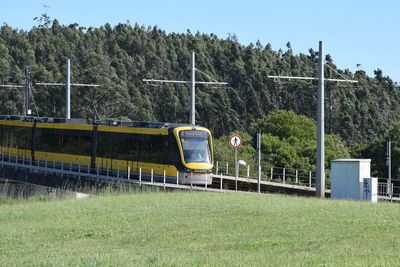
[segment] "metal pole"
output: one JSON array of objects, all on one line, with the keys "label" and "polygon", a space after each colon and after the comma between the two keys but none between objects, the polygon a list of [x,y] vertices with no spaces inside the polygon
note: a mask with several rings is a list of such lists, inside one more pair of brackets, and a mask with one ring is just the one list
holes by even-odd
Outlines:
[{"label": "metal pole", "polygon": [[319,43],[319,68],[318,91],[317,119],[317,172],[316,193],[316,197],[325,198],[325,176],[324,163],[325,159],[324,154],[325,149],[324,146],[324,64],[323,43],[321,40]]},{"label": "metal pole", "polygon": [[257,154],[258,162],[258,193],[262,192],[261,191],[261,134],[260,129],[257,134],[257,150],[258,156]]},{"label": "metal pole", "polygon": [[238,174],[238,170],[237,155],[237,148],[235,148],[235,191],[237,191],[237,184]]},{"label": "metal pole", "polygon": [[273,179],[273,167],[271,167],[271,182]]},{"label": "metal pole", "polygon": [[166,171],[164,168],[163,177],[163,186],[165,190],[166,182]]},{"label": "metal pole", "polygon": [[389,139],[386,144],[387,146],[387,155],[388,174],[387,191],[390,197],[392,197],[391,194],[392,190],[391,175],[391,140]]},{"label": "metal pole", "polygon": [[25,69],[25,78],[24,95],[24,116],[26,116],[31,115],[30,104],[30,73],[29,69]]},{"label": "metal pole", "polygon": [[190,124],[195,125],[195,54],[196,53],[192,52],[191,57],[191,82],[190,89],[191,87],[190,94]]},{"label": "metal pole", "polygon": [[141,185],[142,179],[142,169],[140,166],[139,171],[139,185]]},{"label": "metal pole", "polygon": [[71,91],[70,74],[70,59],[68,59],[67,62],[67,72],[66,89],[66,119],[70,119],[71,118],[70,113],[70,97]]},{"label": "metal pole", "polygon": [[27,116],[27,102],[28,82],[27,73],[28,69],[25,69],[25,77],[24,94],[24,101],[23,112],[23,116]]},{"label": "metal pole", "polygon": [[287,169],[283,168],[283,184],[285,184],[286,179],[285,175],[286,177],[286,170]]}]

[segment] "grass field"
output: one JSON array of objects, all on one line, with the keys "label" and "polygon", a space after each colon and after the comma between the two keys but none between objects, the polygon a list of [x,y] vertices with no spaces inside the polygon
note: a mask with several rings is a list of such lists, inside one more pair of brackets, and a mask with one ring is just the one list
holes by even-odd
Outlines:
[{"label": "grass field", "polygon": [[99,265],[103,266],[140,265],[190,266],[194,265],[253,266],[271,265],[276,266],[322,265],[329,266],[400,266],[400,205],[385,203],[375,204],[345,201],[323,200],[274,195],[262,195],[239,193],[190,193],[186,192],[168,193],[148,193],[118,194],[91,197],[79,200],[62,200],[0,201],[0,266],[62,265]]}]

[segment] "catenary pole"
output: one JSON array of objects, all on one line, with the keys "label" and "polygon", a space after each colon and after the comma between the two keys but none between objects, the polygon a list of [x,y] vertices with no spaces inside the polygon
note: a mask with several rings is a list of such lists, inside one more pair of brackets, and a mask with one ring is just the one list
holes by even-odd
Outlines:
[{"label": "catenary pole", "polygon": [[71,91],[70,74],[70,59],[68,59],[67,62],[67,72],[66,77],[67,75],[66,84],[66,119],[70,119],[71,118],[70,113],[70,99]]},{"label": "catenary pole", "polygon": [[71,86],[88,87],[99,87],[99,85],[95,84],[87,84],[75,83],[71,83],[71,77],[70,79],[71,74],[70,69],[70,59],[67,59],[66,79],[66,83],[35,83],[35,85],[46,86],[65,86],[66,90],[66,111],[65,118],[67,119],[71,119],[71,105],[70,101],[71,97]]},{"label": "catenary pole", "polygon": [[191,55],[191,71],[190,96],[191,97],[190,104],[190,124],[195,125],[195,52],[192,52]]},{"label": "catenary pole", "polygon": [[275,76],[269,75],[268,78],[278,79],[299,80],[318,80],[318,92],[317,115],[317,171],[316,192],[316,196],[321,198],[325,197],[325,174],[324,163],[325,159],[324,130],[324,81],[336,82],[355,83],[359,82],[356,80],[342,79],[324,79],[324,66],[323,43],[321,40],[319,43],[319,63],[318,61],[319,73],[318,78],[312,77],[304,77],[282,76]]},{"label": "catenary pole", "polygon": [[325,168],[324,164],[325,160],[324,127],[324,64],[323,43],[321,40],[319,43],[319,67],[318,90],[317,118],[317,171],[316,192],[316,196],[322,198],[325,196]]},{"label": "catenary pole", "polygon": [[257,133],[257,152],[258,170],[258,193],[261,193],[261,133],[260,128]]},{"label": "catenary pole", "polygon": [[25,78],[24,95],[24,116],[26,116],[31,115],[30,102],[30,73],[29,69],[25,69]]},{"label": "catenary pole", "polygon": [[[199,70],[195,68],[195,52],[191,51],[191,66],[190,81],[168,80],[146,79],[142,79],[143,82],[152,83],[166,83],[185,84],[189,84],[190,94],[190,101],[189,120],[189,124],[195,125],[195,110],[196,112],[195,103],[195,88],[196,84],[211,85],[219,86],[223,85],[227,85],[227,83],[225,82],[218,82],[213,79]],[[213,80],[212,82],[201,82],[195,80],[195,72],[198,71],[204,75],[207,76]]]},{"label": "catenary pole", "polygon": [[392,186],[392,179],[391,162],[391,140],[390,137],[386,144],[387,146],[387,159],[388,173],[387,192],[391,200],[392,200],[392,191],[393,193]]}]

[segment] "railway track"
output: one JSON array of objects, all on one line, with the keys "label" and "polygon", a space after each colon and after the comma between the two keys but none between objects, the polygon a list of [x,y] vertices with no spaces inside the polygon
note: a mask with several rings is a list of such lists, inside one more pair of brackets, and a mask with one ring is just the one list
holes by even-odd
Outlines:
[{"label": "railway track", "polygon": [[[134,172],[129,176],[124,176],[124,173],[118,173],[118,176],[106,175],[103,173],[94,173],[83,168],[78,170],[61,169],[54,165],[31,165],[29,162],[12,159],[0,161],[0,178],[9,179],[15,181],[52,187],[59,187],[68,184],[69,186],[87,184],[93,185],[97,184],[114,183],[120,183],[142,185],[153,186],[174,189],[215,191],[228,192],[245,192],[258,193],[258,181],[254,179],[221,175],[214,175],[212,184],[206,185],[190,185],[177,183],[176,178],[157,176],[152,177],[143,175],[140,179]],[[315,188],[305,186],[267,181],[261,181],[260,186],[260,193],[271,193],[292,194],[304,196],[311,196],[315,195]],[[329,191],[326,194],[327,198],[330,194]]]}]

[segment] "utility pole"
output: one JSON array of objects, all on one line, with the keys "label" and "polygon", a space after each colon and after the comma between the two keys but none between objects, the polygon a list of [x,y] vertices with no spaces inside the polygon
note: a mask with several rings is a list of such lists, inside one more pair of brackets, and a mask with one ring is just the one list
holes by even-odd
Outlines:
[{"label": "utility pole", "polygon": [[257,152],[258,170],[258,193],[261,193],[261,132],[262,131],[258,130],[257,135]]},{"label": "utility pole", "polygon": [[319,43],[319,67],[318,90],[317,118],[317,171],[316,192],[316,196],[321,198],[325,198],[325,165],[324,167],[325,159],[325,148],[324,115],[324,69],[324,64],[323,43],[321,40]]},{"label": "utility pole", "polygon": [[190,124],[195,125],[195,52],[192,51],[191,56],[191,83],[190,88],[191,86],[190,97]]},{"label": "utility pole", "polygon": [[[196,69],[195,64],[195,52],[191,52],[191,74],[190,81],[165,80],[146,79],[142,79],[143,82],[162,83],[167,83],[186,84],[190,84],[190,106],[189,123],[193,125],[195,125],[195,87],[196,84],[213,85],[227,85],[227,83],[225,82],[218,82],[211,78],[211,77],[197,69]],[[195,79],[195,71],[197,70],[198,71],[212,80],[214,80],[213,82],[197,82]]]},{"label": "utility pole", "polygon": [[324,133],[324,85],[325,81],[342,82],[354,83],[358,83],[358,80],[338,79],[328,79],[324,78],[324,64],[323,43],[321,40],[319,43],[319,73],[318,78],[312,77],[301,77],[279,76],[268,76],[268,78],[280,79],[297,80],[318,80],[318,94],[317,117],[317,171],[316,192],[316,196],[321,198],[325,198],[325,175],[324,162],[325,158]]},{"label": "utility pole", "polygon": [[391,161],[391,140],[389,136],[389,138],[386,142],[385,140],[385,148],[386,164],[388,167],[388,173],[387,188],[387,192],[392,202],[392,192],[393,192],[392,188],[392,184]]},{"label": "utility pole", "polygon": [[66,119],[70,119],[70,97],[71,91],[70,74],[70,59],[67,59],[67,68],[66,91]]},{"label": "utility pole", "polygon": [[24,116],[26,116],[31,115],[30,102],[30,93],[31,95],[30,80],[31,78],[29,69],[25,69],[25,77],[24,96]]},{"label": "utility pole", "polygon": [[71,119],[70,112],[71,109],[70,104],[71,86],[88,87],[99,87],[99,85],[95,84],[87,84],[71,83],[70,76],[70,59],[68,59],[67,62],[66,79],[66,83],[36,83],[36,85],[47,86],[66,86],[66,119]]}]

